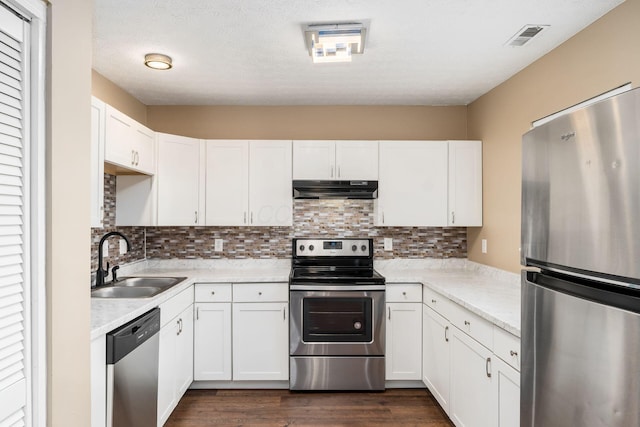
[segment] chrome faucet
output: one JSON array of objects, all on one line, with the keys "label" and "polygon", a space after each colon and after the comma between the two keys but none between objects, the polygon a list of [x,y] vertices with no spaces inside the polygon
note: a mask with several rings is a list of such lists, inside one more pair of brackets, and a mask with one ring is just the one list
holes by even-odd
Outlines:
[{"label": "chrome faucet", "polygon": [[[96,271],[96,279],[95,286],[101,286],[105,284],[105,279],[109,274],[109,265],[108,261],[106,269],[103,269],[103,246],[105,242],[108,238],[116,235],[119,236],[125,240],[127,248],[127,252],[130,251],[130,247],[131,247],[129,239],[125,235],[120,232],[116,231],[105,233],[100,240],[98,247],[98,267]],[[115,278],[115,273],[116,267],[114,267],[113,276]]]}]

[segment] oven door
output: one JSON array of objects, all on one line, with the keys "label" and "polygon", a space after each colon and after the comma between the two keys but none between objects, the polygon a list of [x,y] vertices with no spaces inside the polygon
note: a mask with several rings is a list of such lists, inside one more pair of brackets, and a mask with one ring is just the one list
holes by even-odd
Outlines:
[{"label": "oven door", "polygon": [[[345,356],[360,355],[383,356],[385,347],[385,333],[384,310],[385,298],[384,285],[381,290],[354,290],[352,286],[348,290],[305,290],[295,289],[290,291],[290,356]],[[339,289],[341,286],[332,286],[331,289]]]}]

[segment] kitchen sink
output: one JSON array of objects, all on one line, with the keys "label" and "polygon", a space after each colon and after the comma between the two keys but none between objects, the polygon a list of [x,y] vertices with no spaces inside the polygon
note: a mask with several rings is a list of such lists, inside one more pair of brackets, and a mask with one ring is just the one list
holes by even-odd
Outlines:
[{"label": "kitchen sink", "polygon": [[132,299],[141,298],[149,298],[155,296],[164,291],[180,283],[186,279],[185,277],[139,277],[124,277],[103,287],[96,288],[91,291],[91,296],[97,298],[128,298]]}]

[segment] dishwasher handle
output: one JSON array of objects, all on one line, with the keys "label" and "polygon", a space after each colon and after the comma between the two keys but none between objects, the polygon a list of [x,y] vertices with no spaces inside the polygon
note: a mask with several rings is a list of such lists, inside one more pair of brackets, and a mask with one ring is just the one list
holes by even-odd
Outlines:
[{"label": "dishwasher handle", "polygon": [[106,335],[107,343],[107,364],[114,364],[141,345],[160,331],[160,309],[157,307],[140,316],[120,327],[110,332]]}]

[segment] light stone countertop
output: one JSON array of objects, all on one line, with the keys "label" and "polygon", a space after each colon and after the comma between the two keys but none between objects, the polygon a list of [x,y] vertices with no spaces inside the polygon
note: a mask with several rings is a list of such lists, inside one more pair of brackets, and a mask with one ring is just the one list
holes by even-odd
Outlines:
[{"label": "light stone countertop", "polygon": [[131,275],[152,276],[187,277],[185,281],[164,292],[152,298],[130,299],[91,298],[91,340],[99,337],[156,307],[195,283],[246,282],[288,282],[291,266],[291,260],[231,260],[195,261],[169,260],[167,261],[145,261],[122,266],[119,276],[124,277]]},{"label": "light stone countertop", "polygon": [[521,303],[520,298],[521,294],[520,275],[493,268],[465,260],[383,260],[375,263],[376,270],[385,277],[387,283],[421,283],[512,334],[520,338],[521,321],[520,312]]},{"label": "light stone countertop", "polygon": [[[518,337],[520,336],[520,275],[485,266],[462,259],[440,260],[429,259],[419,260],[398,259],[374,261],[374,266],[386,279],[387,283],[421,283]],[[232,283],[249,282],[288,282],[291,265],[291,259],[275,260],[248,259],[244,260],[149,260],[121,266],[120,277],[131,275],[187,277],[185,281],[153,298],[137,299],[91,299],[91,339],[99,337],[161,304],[195,283],[210,282],[214,283],[227,282]]]}]

